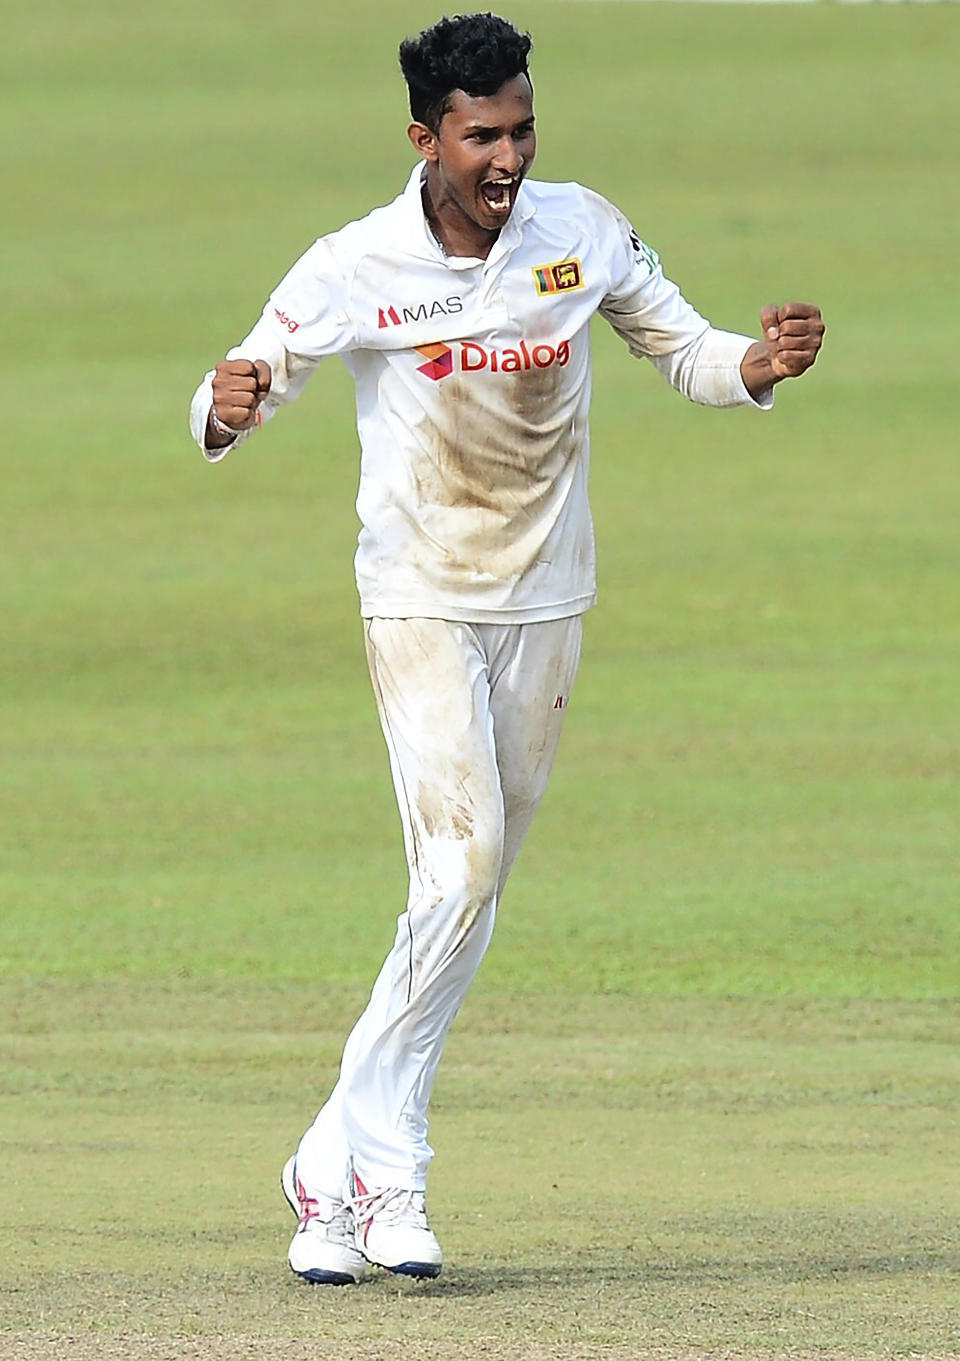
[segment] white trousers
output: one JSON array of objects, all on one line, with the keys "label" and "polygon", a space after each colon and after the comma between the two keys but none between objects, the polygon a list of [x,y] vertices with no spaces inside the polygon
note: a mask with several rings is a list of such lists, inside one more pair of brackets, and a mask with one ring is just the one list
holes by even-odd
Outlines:
[{"label": "white trousers", "polygon": [[340,1198],[352,1164],[366,1187],[423,1189],[432,1151],[427,1141],[427,1109],[444,1041],[489,943],[502,889],[545,789],[579,662],[582,620],[578,617],[519,625],[468,624],[429,619],[365,621],[367,655],[401,817],[410,881],[406,909],[399,918],[396,936],[365,1009],[346,1042],[337,1085],[299,1145],[298,1174],[308,1191]]}]

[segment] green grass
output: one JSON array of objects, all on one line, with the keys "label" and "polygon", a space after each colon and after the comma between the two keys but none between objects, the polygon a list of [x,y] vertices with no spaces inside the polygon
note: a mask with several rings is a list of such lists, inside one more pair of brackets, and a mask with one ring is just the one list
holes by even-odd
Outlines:
[{"label": "green grass", "polygon": [[822,362],[765,417],[688,408],[598,327],[592,494],[600,545],[601,605],[588,617],[584,661],[553,783],[510,886],[495,939],[442,1069],[431,1136],[439,1152],[430,1194],[450,1266],[438,1285],[412,1292],[384,1279],[330,1301],[287,1280],[275,1171],[334,1075],[339,1046],[386,947],[403,897],[399,828],[364,670],[352,575],[357,454],[349,380],[338,364],[324,365],[297,407],[219,469],[205,467],[186,434],[186,403],[201,373],[245,332],[273,283],[311,239],[398,192],[410,162],[395,41],[437,15],[428,5],[251,5],[44,2],[18,17],[0,52],[5,506],[0,575],[0,1045],[3,1051],[0,1353],[26,1361],[71,1332],[108,1349],[125,1336],[195,1334],[214,1356],[248,1335],[262,1356],[299,1336],[389,1348],[498,1346],[505,1356],[641,1347],[932,1355],[958,1349],[955,1041],[958,1036],[960,505],[953,392],[958,16],[950,5],[785,7],[524,3],[509,12],[533,31],[542,177],[581,179],[619,202],[696,304],[718,324],[754,332],[763,302],[797,296],[821,303],[829,326]]},{"label": "green grass", "polygon": [[480,1338],[521,1356],[523,1344],[569,1343],[753,1348],[839,1348],[854,1354],[946,1350],[954,1344],[956,1275],[954,1072],[958,1006],[922,1004],[583,998],[564,1009],[558,999],[476,998],[451,1040],[436,1099],[432,1135],[443,1151],[433,1181],[434,1215],[451,1262],[440,1282],[414,1288],[381,1275],[356,1292],[310,1291],[288,1275],[278,1258],[292,1222],[273,1181],[294,1130],[310,1115],[315,1084],[334,1075],[344,1025],[361,997],[308,986],[97,983],[6,987],[3,998],[18,1028],[2,1038],[7,1088],[29,1103],[16,1135],[0,1137],[24,1177],[7,1210],[17,1223],[15,1284],[6,1300],[7,1327],[32,1335],[59,1328],[166,1335],[261,1334],[275,1342],[318,1334],[332,1346],[356,1339],[427,1341]]}]

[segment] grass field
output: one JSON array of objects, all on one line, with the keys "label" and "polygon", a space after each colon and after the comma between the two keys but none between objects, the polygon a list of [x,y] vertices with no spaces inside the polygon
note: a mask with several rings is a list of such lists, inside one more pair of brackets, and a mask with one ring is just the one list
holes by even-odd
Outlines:
[{"label": "grass field", "polygon": [[395,194],[410,165],[395,42],[439,13],[423,4],[169,3],[161,8],[42,0],[6,31],[0,62],[6,488],[0,595],[5,641],[0,679],[0,1357],[509,1358],[960,1355],[958,700],[960,480],[956,470],[956,7],[514,4],[505,12],[533,30],[541,177],[581,179],[619,202],[696,304],[718,324],[754,332],[762,303],[798,296],[820,302],[830,326],[822,362],[765,417],[688,408],[602,328],[596,332],[593,498],[601,555],[601,604],[588,619],[583,667],[554,780],[505,901],[493,946],[451,1041],[434,1103],[431,1205],[449,1267],[426,1289],[383,1278],[334,1296],[298,1287],[284,1263],[290,1223],[274,1183],[281,1163],[333,1077],[343,1036],[385,951],[403,895],[399,830],[363,663],[352,576],[357,456],[349,380],[338,364],[321,367],[300,404],[222,468],[206,468],[186,433],[186,405],[199,376],[247,329],[273,283],[312,238]]}]

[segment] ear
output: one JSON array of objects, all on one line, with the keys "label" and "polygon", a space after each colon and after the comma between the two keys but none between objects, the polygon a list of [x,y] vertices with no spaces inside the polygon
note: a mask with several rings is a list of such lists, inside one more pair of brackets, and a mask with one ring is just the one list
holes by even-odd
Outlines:
[{"label": "ear", "polygon": [[412,122],[407,130],[407,135],[414,147],[424,160],[430,163],[436,163],[439,158],[438,137],[432,130],[424,124],[419,122]]}]

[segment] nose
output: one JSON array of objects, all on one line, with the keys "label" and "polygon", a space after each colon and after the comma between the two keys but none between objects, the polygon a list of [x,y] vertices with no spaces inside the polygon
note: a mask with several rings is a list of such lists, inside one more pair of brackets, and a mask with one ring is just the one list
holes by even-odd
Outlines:
[{"label": "nose", "polygon": [[497,142],[493,159],[493,165],[496,170],[509,175],[518,174],[524,163],[524,159],[514,139],[510,136],[504,136]]}]

